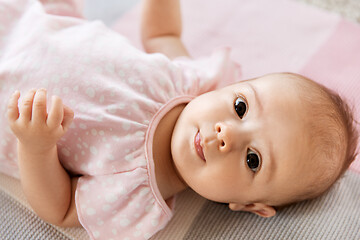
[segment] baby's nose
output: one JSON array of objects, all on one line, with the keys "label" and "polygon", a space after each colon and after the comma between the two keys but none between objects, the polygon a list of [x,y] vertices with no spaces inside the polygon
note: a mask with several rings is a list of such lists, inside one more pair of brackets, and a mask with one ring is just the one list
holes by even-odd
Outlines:
[{"label": "baby's nose", "polygon": [[216,123],[215,126],[215,130],[217,134],[217,138],[219,143],[219,150],[222,152],[227,152],[230,150],[231,150],[232,141],[231,136],[231,129],[227,124],[223,123]]}]

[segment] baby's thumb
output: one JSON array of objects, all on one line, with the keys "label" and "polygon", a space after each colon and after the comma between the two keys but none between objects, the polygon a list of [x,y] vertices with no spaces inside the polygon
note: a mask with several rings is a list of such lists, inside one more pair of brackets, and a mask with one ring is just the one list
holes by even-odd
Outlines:
[{"label": "baby's thumb", "polygon": [[64,105],[64,115],[62,124],[64,131],[67,131],[71,124],[74,118],[74,111],[69,107],[68,106]]}]

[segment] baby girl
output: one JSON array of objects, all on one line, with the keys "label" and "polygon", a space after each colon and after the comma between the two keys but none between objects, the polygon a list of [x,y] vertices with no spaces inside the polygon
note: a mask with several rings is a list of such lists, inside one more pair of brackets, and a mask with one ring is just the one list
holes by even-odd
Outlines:
[{"label": "baby girl", "polygon": [[0,0],[0,21],[5,24],[0,33],[0,57],[1,99],[10,103],[1,109],[2,136],[0,172],[19,178],[28,201],[37,214],[46,221],[61,226],[83,226],[92,239],[147,239],[165,226],[173,215],[175,195],[189,187],[202,196],[210,200],[229,204],[230,209],[252,212],[263,217],[270,217],[276,214],[276,207],[315,197],[327,191],[348,167],[355,156],[357,134],[350,109],[336,93],[300,75],[289,73],[276,73],[241,82],[239,66],[229,58],[229,49],[219,49],[209,57],[196,60],[190,58],[181,40],[181,20],[178,0],[144,0],[143,11],[142,38],[147,54],[131,46],[125,38],[107,28],[100,22],[89,22],[81,18],[73,3],[65,0],[43,4],[35,0]]}]

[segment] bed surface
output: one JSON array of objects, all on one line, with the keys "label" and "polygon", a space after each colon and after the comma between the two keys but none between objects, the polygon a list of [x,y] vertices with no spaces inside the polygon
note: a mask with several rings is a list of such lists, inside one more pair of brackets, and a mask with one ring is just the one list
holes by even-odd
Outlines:
[{"label": "bed surface", "polygon": [[[264,219],[248,213],[234,212],[228,210],[227,206],[204,200],[191,191],[186,191],[177,198],[177,213],[167,227],[152,239],[257,239],[360,239],[359,227],[360,223],[359,213],[360,209],[359,201],[360,197],[360,178],[357,173],[350,171],[332,188],[329,193],[317,199],[296,204],[279,211],[276,217]],[[0,191],[0,238],[25,240],[32,239],[88,239],[83,229],[74,228],[66,229],[58,228],[46,223],[37,217],[29,208],[20,192],[14,194],[13,189],[21,189],[17,180],[1,176],[0,180],[12,189],[12,193],[5,191]]]},{"label": "bed surface", "polygon": [[[334,186],[327,194],[317,199],[296,204],[279,211],[276,217],[268,219],[264,219],[248,213],[229,211],[227,206],[204,200],[190,190],[185,191],[177,197],[176,214],[167,227],[156,235],[153,239],[360,239],[360,207],[359,203],[360,195],[360,165],[358,159],[356,164]],[[334,48],[334,42],[344,44],[353,44],[347,36],[351,30],[360,28],[357,23],[360,23],[360,1],[356,0],[337,1],[333,0],[276,0],[277,4],[291,2],[308,12],[321,16],[319,21],[323,21],[323,27],[318,29],[318,40],[322,36],[326,36],[317,46],[317,51],[302,54],[307,60],[297,66],[295,59],[293,65],[287,67],[304,74],[308,74],[327,81],[330,76],[314,71],[314,67],[319,62],[326,62],[329,57],[327,48]],[[0,174],[0,239],[87,239],[86,233],[80,228],[58,228],[44,222],[33,213],[27,204],[18,181]],[[128,34],[130,39],[139,46],[136,18],[139,12],[139,8],[132,9],[140,0],[107,0],[106,6],[102,0],[86,0],[84,15],[90,19],[102,19],[107,25],[112,26],[118,31]],[[211,44],[215,45],[224,40],[219,37],[200,48],[198,48],[200,35],[194,35],[195,28],[204,26],[197,26],[189,27],[190,21],[194,18],[185,14],[184,19],[184,39],[196,57],[211,52],[212,48]],[[198,4],[208,0],[184,0],[184,11],[191,15],[196,9],[191,9],[191,4]],[[244,75],[248,77],[260,73],[249,63],[245,67]],[[351,85],[340,89],[340,91],[358,91],[360,85]],[[344,50],[338,48],[339,54],[345,51],[356,50],[355,55],[360,56],[360,48],[350,47]],[[245,52],[234,48],[234,57],[240,61]],[[337,82],[329,82],[332,87],[337,88]],[[360,100],[355,96],[353,102],[360,104]],[[341,20],[340,16],[346,17],[350,22]],[[214,33],[209,26],[206,33]],[[339,31],[343,31],[342,38],[337,35]],[[360,82],[360,73],[354,77]],[[249,0],[242,0],[248,7]],[[225,5],[236,0],[228,0]],[[353,41],[360,42],[356,37]],[[124,15],[119,21],[115,21]],[[354,57],[354,61],[360,61]],[[335,74],[341,74],[340,70]],[[282,66],[272,66],[281,68]],[[261,70],[266,71],[265,67]]]}]

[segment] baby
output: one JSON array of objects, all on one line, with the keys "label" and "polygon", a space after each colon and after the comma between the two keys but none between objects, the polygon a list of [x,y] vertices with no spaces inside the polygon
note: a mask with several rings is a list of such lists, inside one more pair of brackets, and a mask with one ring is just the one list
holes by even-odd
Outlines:
[{"label": "baby", "polygon": [[[240,82],[238,65],[229,58],[229,49],[219,49],[210,58],[191,60],[181,40],[181,21],[178,1],[156,0],[144,0],[142,34],[144,47],[149,55],[130,46],[126,39],[97,22],[88,22],[79,18],[49,14],[54,9],[33,0],[4,0],[0,9],[1,22],[6,22],[9,27],[1,32],[0,55],[1,97],[3,101],[10,99],[7,107],[2,109],[8,120],[0,119],[5,127],[1,132],[3,140],[0,162],[0,171],[20,178],[27,199],[37,214],[46,221],[61,226],[83,226],[92,239],[149,238],[165,226],[172,217],[174,196],[189,187],[207,199],[229,204],[230,209],[253,212],[263,217],[275,216],[277,207],[322,195],[343,174],[355,157],[358,136],[350,109],[336,93],[300,75],[289,73],[276,73]],[[48,105],[47,95],[54,95]],[[61,15],[68,15],[57,11]]]}]

